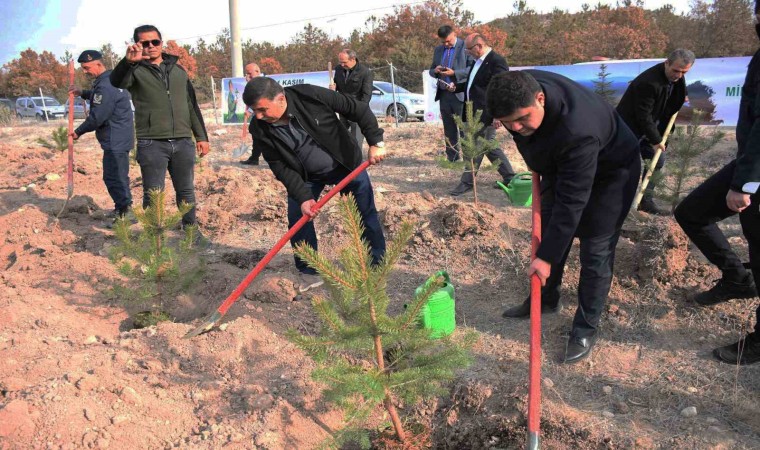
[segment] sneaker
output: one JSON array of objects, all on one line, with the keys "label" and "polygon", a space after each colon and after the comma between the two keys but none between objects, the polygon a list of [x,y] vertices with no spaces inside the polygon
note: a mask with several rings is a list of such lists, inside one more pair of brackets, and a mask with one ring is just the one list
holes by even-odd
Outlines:
[{"label": "sneaker", "polygon": [[641,201],[638,207],[638,211],[660,216],[666,216],[670,215],[669,211],[658,208],[654,200],[651,196],[644,196]]},{"label": "sneaker", "polygon": [[748,365],[760,362],[760,343],[754,333],[751,333],[746,336],[735,343],[722,347],[717,348],[713,350],[713,355],[719,360],[729,364]]},{"label": "sneaker", "polygon": [[472,190],[474,188],[470,185],[468,185],[460,182],[460,184],[450,191],[449,194],[454,197],[459,196],[463,194]]},{"label": "sneaker", "polygon": [[324,282],[318,275],[314,274],[300,273],[300,282],[298,288],[299,293],[304,293],[312,289],[318,288],[324,284]]},{"label": "sneaker", "polygon": [[714,305],[720,303],[733,299],[747,299],[756,297],[758,295],[754,281],[751,273],[748,273],[744,281],[740,282],[731,281],[723,279],[718,280],[715,285],[709,290],[698,294],[694,296],[694,301],[698,304],[704,306]]}]

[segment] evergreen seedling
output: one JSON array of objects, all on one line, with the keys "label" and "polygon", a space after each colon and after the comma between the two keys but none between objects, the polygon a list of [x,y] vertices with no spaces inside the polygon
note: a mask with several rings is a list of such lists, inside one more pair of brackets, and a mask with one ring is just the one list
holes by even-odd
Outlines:
[{"label": "evergreen seedling", "polygon": [[486,126],[479,122],[483,112],[480,110],[473,112],[473,103],[469,101],[465,103],[465,115],[466,121],[456,115],[454,117],[455,122],[460,131],[461,136],[459,141],[463,158],[466,164],[468,164],[473,176],[473,187],[474,201],[476,206],[478,205],[477,188],[477,170],[475,166],[475,160],[482,157],[487,153],[499,148],[499,144],[497,140],[493,139],[486,139],[484,136]]},{"label": "evergreen seedling", "polygon": [[301,348],[314,358],[318,365],[312,375],[314,379],[326,385],[324,396],[345,410],[347,426],[335,436],[333,444],[338,446],[349,440],[355,440],[366,447],[369,443],[368,434],[361,428],[381,404],[389,416],[397,438],[402,442],[407,442],[407,435],[396,408],[400,401],[409,404],[444,393],[443,385],[454,378],[455,370],[468,366],[471,358],[469,350],[476,338],[474,333],[467,333],[458,340],[448,337],[438,340],[431,338],[430,330],[419,327],[418,316],[432,294],[442,286],[442,279],[429,283],[411,301],[403,312],[391,317],[387,312],[390,300],[386,291],[388,278],[413,232],[413,224],[404,223],[398,236],[391,242],[381,263],[373,266],[369,246],[362,238],[363,225],[353,196],[345,196],[340,203],[340,212],[348,237],[347,246],[340,251],[338,261],[333,263],[304,243],[296,247],[296,254],[316,270],[324,280],[330,296],[314,296],[312,304],[323,325],[316,336],[304,335],[291,328],[288,336]]},{"label": "evergreen seedling", "polygon": [[608,80],[610,74],[607,70],[607,64],[601,64],[598,74],[598,80],[593,81],[594,86],[594,91],[604,99],[608,103],[613,106],[615,106],[615,98],[614,96],[615,92],[612,88],[612,82]]},{"label": "evergreen seedling", "polygon": [[197,238],[197,226],[185,226],[182,238],[178,240],[169,240],[166,232],[178,226],[184,214],[192,209],[192,205],[182,202],[175,213],[169,215],[166,210],[166,192],[159,190],[153,190],[149,193],[151,205],[146,209],[136,206],[133,210],[142,230],[136,233],[131,230],[129,221],[125,219],[117,220],[113,230],[119,243],[112,253],[112,259],[119,267],[120,273],[132,279],[134,284],[130,287],[118,286],[115,290],[116,295],[151,304],[150,319],[165,320],[161,309],[165,299],[190,288],[202,273],[202,264],[194,249]]},{"label": "evergreen seedling", "polygon": [[685,129],[681,127],[675,128],[671,136],[667,150],[669,177],[658,177],[652,181],[656,183],[660,196],[671,204],[671,209],[675,209],[682,197],[688,190],[686,186],[693,177],[703,175],[705,171],[697,162],[698,158],[712,148],[724,137],[725,133],[716,129],[708,131],[701,124],[705,114],[699,110],[694,110],[691,122]]},{"label": "evergreen seedling", "polygon": [[68,148],[68,129],[64,127],[60,127],[52,131],[51,137],[53,142],[51,142],[41,137],[37,139],[37,142],[44,147],[53,150],[57,150],[62,152]]}]

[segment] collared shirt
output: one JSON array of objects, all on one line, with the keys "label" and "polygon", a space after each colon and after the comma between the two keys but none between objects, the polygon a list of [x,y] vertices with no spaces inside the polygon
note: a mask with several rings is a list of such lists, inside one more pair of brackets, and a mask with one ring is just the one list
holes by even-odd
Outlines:
[{"label": "collared shirt", "polygon": [[297,119],[290,115],[290,121],[286,124],[272,124],[272,132],[285,143],[288,148],[296,155],[303,165],[306,173],[311,178],[318,179],[322,176],[330,173],[338,166],[338,162],[313,139],[300,125]]},{"label": "collared shirt", "polygon": [[468,80],[467,89],[466,91],[468,100],[470,98],[469,91],[475,77],[485,58],[491,51],[490,47],[483,55],[475,61],[473,68],[470,73]]}]

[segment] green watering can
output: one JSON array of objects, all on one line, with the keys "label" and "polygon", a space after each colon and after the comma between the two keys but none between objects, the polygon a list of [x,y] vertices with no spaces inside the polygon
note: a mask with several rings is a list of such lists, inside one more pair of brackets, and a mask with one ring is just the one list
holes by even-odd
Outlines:
[{"label": "green watering can", "polygon": [[439,277],[444,277],[444,285],[431,295],[427,303],[422,309],[419,314],[418,321],[421,327],[431,330],[431,336],[436,339],[449,335],[454,331],[456,326],[455,315],[455,297],[454,288],[446,271],[439,271],[433,275],[422,285],[415,290],[415,295],[420,295],[427,285],[434,282]]},{"label": "green watering can", "polygon": [[504,191],[512,203],[517,206],[531,206],[532,202],[532,172],[523,172],[515,175],[507,186],[497,180],[497,183]]}]

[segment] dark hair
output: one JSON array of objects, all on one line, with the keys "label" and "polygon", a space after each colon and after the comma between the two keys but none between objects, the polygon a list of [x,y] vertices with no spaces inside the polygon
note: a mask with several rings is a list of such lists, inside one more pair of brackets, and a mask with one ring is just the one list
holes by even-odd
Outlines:
[{"label": "dark hair", "polygon": [[243,94],[243,101],[248,107],[252,106],[261,99],[273,100],[277,95],[284,92],[282,86],[272,78],[262,76],[251,79],[246,85]]},{"label": "dark hair", "polygon": [[509,116],[519,109],[531,106],[535,103],[535,94],[542,91],[541,86],[532,75],[524,71],[510,71],[501,73],[493,77],[490,82],[486,93],[488,110],[494,118]]},{"label": "dark hair", "polygon": [[133,41],[138,43],[139,39],[139,34],[150,32],[156,32],[161,40],[162,38],[161,33],[155,26],[151,25],[143,25],[135,28],[133,35]]},{"label": "dark hair", "polygon": [[453,31],[453,28],[449,25],[444,25],[440,27],[439,27],[437,31],[437,34],[439,38],[444,39],[448,37]]}]

